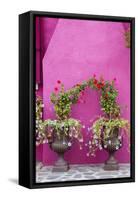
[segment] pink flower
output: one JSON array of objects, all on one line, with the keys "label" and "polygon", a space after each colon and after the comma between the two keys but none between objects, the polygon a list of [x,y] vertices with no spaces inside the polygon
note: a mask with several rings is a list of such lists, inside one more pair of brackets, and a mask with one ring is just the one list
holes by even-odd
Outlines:
[{"label": "pink flower", "polygon": [[115,81],[116,81],[116,78],[112,79]]},{"label": "pink flower", "polygon": [[58,89],[56,86],[54,89],[57,93]]},{"label": "pink flower", "polygon": [[84,95],[84,91],[82,91],[81,93],[82,97]]},{"label": "pink flower", "polygon": [[56,81],[58,82],[56,83],[61,84],[61,81],[59,80]]}]

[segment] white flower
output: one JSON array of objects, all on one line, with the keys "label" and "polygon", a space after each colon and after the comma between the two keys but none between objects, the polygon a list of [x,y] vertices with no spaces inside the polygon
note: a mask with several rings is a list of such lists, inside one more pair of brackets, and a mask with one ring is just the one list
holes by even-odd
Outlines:
[{"label": "white flower", "polygon": [[101,145],[99,145],[99,149],[102,150],[103,149]]},{"label": "white flower", "polygon": [[62,122],[61,127],[64,127],[64,123],[63,124]]},{"label": "white flower", "polygon": [[85,125],[81,126],[84,128],[85,128]]},{"label": "white flower", "polygon": [[107,148],[107,145],[104,145],[104,148]]},{"label": "white flower", "polygon": [[70,147],[72,145],[71,142],[68,142],[68,146]]},{"label": "white flower", "polygon": [[89,145],[91,145],[91,141],[89,141]]},{"label": "white flower", "polygon": [[86,156],[89,157],[89,153],[87,153]]},{"label": "white flower", "polygon": [[98,144],[98,140],[95,140],[95,144]]},{"label": "white flower", "polygon": [[98,138],[97,135],[94,135],[93,138],[96,139]]},{"label": "white flower", "polygon": [[120,149],[118,148],[120,147],[116,146],[116,150]]},{"label": "white flower", "polygon": [[118,136],[118,139],[122,139],[122,137],[120,136]]},{"label": "white flower", "polygon": [[111,144],[111,140],[109,140],[108,143]]}]

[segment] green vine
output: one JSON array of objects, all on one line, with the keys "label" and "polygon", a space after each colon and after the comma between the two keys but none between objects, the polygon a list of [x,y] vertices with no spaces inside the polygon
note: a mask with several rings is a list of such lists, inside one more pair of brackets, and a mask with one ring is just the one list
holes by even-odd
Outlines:
[{"label": "green vine", "polygon": [[54,92],[52,93],[50,99],[51,97],[51,101],[54,105],[54,108],[56,115],[59,120],[63,120],[68,118],[70,117],[71,109],[72,104],[76,104],[79,98],[80,94],[85,88],[87,86],[87,82],[86,84],[85,82],[80,85],[81,84],[78,84],[72,88],[68,90],[65,91],[64,86],[65,85],[61,84],[61,87],[59,92],[57,93]]}]

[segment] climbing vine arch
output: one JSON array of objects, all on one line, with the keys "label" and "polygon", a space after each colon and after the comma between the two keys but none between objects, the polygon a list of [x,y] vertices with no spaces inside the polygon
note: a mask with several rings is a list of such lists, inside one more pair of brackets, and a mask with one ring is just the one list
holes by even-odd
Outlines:
[{"label": "climbing vine arch", "polygon": [[[81,83],[74,85],[71,89],[65,90],[63,85],[59,79],[57,82],[60,87],[56,87],[54,92],[52,93],[50,97],[55,109],[57,120],[42,120],[42,99],[38,98],[36,102],[37,106],[36,118],[38,123],[36,125],[36,144],[46,143],[44,142],[51,143],[52,141],[52,133],[55,134],[55,130],[58,137],[65,137],[61,134],[60,136],[60,130],[69,136],[68,133],[69,127],[73,127],[75,131],[75,135],[71,134],[71,138],[76,138],[79,142],[83,142],[83,137],[81,131],[82,126],[79,120],[74,119],[70,117],[72,104],[76,104],[78,101],[82,92],[87,88],[91,88],[91,89],[95,90],[101,94],[100,99],[100,103],[101,109],[105,116],[96,121],[95,127],[96,125],[98,129],[98,136],[97,134],[97,130],[95,130],[96,137],[90,141],[90,154],[95,156],[95,150],[97,147],[97,136],[99,139],[99,144],[101,147],[101,130],[103,126],[109,127],[109,129],[117,126],[123,128],[129,132],[130,127],[128,121],[120,118],[120,107],[117,102],[118,91],[115,87],[115,78],[111,81],[104,80],[101,76],[98,80],[95,75],[93,77]],[[80,150],[82,147],[80,144]],[[62,130],[63,126],[65,128]]]},{"label": "climbing vine arch", "polygon": [[97,90],[101,94],[100,98],[100,102],[101,110],[109,117],[116,117],[120,115],[120,107],[117,103],[116,99],[117,99],[118,92],[116,88],[115,87],[115,82],[116,80],[114,79],[111,81],[104,80],[101,76],[98,80],[95,75],[93,77],[81,83],[77,84],[70,89],[65,91],[64,86],[59,80],[57,81],[59,85],[60,89],[60,90],[56,87],[54,92],[51,95],[51,102],[53,103],[57,118],[60,120],[62,120],[66,119],[70,116],[72,103],[73,104],[76,104],[78,101],[81,93],[88,87],[94,90]]}]

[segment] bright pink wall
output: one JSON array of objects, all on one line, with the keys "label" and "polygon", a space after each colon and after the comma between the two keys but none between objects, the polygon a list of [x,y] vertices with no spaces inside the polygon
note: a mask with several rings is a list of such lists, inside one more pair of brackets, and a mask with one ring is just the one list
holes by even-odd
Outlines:
[{"label": "bright pink wall", "polygon": [[[38,85],[38,90],[36,91],[36,95],[41,96],[43,96],[43,80],[41,74],[42,72],[43,74],[42,65],[41,65],[43,58],[44,54],[45,54],[50,41],[55,29],[56,25],[58,21],[59,20],[55,18],[51,18],[37,17],[36,20],[36,83],[41,83],[39,84]],[[41,145],[36,148],[36,159],[40,161],[44,160],[43,159],[43,145]]]},{"label": "bright pink wall", "polygon": [[[106,80],[111,80],[115,77],[117,79],[116,84],[119,94],[118,102],[123,106],[128,106],[128,109],[122,112],[122,116],[129,119],[130,113],[129,104],[130,106],[130,89],[129,85],[130,81],[130,49],[125,47],[124,35],[124,27],[123,23],[108,22],[75,20],[63,19],[59,19],[56,25],[55,29],[43,58],[43,98],[45,107],[44,110],[44,119],[50,118],[55,119],[54,110],[49,98],[51,93],[54,89],[57,80],[61,80],[67,89],[71,87],[75,84],[89,78],[95,73],[98,77],[102,75]],[[88,138],[87,128],[90,124],[90,120],[101,113],[99,103],[99,94],[95,91],[87,89],[84,96],[86,103],[80,103],[72,107],[72,117],[79,119],[87,126],[83,131],[84,138],[86,142]],[[87,147],[83,146],[83,150],[79,150],[78,146],[75,142],[71,149],[65,155],[66,159],[71,163],[95,163],[104,162],[107,157],[107,153],[104,151],[98,151],[95,158],[86,156],[87,151]],[[56,158],[56,154],[50,150],[49,146],[45,144],[42,151],[42,159],[45,164],[53,164]],[[116,153],[116,156],[120,162],[129,162],[129,154],[127,150],[128,143],[125,137],[123,148]],[[46,31],[45,36],[46,38]]]}]

